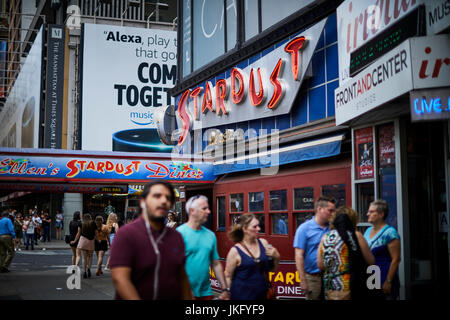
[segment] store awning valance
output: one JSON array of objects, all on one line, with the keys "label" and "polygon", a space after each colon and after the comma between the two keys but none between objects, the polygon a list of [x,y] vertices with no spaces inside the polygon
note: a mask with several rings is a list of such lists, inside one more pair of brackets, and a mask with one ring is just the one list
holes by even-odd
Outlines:
[{"label": "store awning valance", "polygon": [[230,159],[215,161],[214,166],[213,173],[217,175],[234,172],[245,171],[255,169],[274,167],[281,165],[292,163],[329,157],[338,155],[341,151],[341,143],[344,138],[345,134],[341,134],[317,139],[288,146],[281,147],[274,150],[252,154],[248,154]]}]

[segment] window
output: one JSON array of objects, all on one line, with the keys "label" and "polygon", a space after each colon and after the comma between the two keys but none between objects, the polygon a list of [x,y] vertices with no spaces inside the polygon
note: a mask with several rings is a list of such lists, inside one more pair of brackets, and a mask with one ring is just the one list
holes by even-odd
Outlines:
[{"label": "window", "polygon": [[216,198],[217,200],[217,230],[220,231],[225,231],[225,223],[226,211],[226,207],[225,196],[220,196]]},{"label": "window", "polygon": [[286,190],[278,190],[274,191],[270,191],[270,210],[273,211],[278,211],[287,210],[287,194]]},{"label": "window", "polygon": [[336,208],[345,205],[346,201],[345,202],[346,199],[345,184],[337,184],[335,185],[328,185],[322,186],[322,195],[330,197],[334,197],[336,201]]},{"label": "window", "polygon": [[243,206],[244,208],[243,193],[239,193],[241,194],[231,194],[230,197],[230,212],[242,212],[244,211]]},{"label": "window", "polygon": [[288,214],[286,213],[279,213],[275,214],[271,214],[271,216],[272,234],[287,235],[288,233]]},{"label": "window", "polygon": [[[181,76],[185,77],[236,47],[239,43],[240,47],[248,40],[258,35],[263,31],[302,9],[308,9],[313,0],[283,0],[281,5],[280,0],[241,0],[243,10],[239,11],[239,0],[180,0],[182,15],[179,22],[183,39],[181,43]],[[164,14],[162,9],[159,14]],[[153,8],[154,5],[147,5]],[[152,2],[157,0],[147,0]]]},{"label": "window", "polygon": [[241,214],[234,214],[230,215],[231,220],[230,223],[231,221],[231,226],[232,226],[238,223],[239,221],[239,217],[240,219]]},{"label": "window", "polygon": [[264,192],[249,192],[249,203],[248,201],[249,208],[248,212],[263,212],[264,210]]},{"label": "window", "polygon": [[193,69],[196,70],[213,60],[225,52],[225,37],[223,15],[224,4],[222,0],[212,0],[204,1],[193,0],[193,19],[192,23],[193,29],[193,44],[194,48],[201,48],[203,49],[193,51]]},{"label": "window", "polygon": [[314,210],[314,191],[313,187],[304,187],[306,188],[302,188],[294,189],[294,210]]},{"label": "window", "polygon": [[313,218],[314,214],[314,212],[304,212],[300,213],[296,213],[294,214],[295,220],[295,230],[303,223],[312,218]]},{"label": "window", "polygon": [[[300,9],[304,8],[308,5],[315,1],[313,0],[283,0],[282,3],[278,0],[261,0],[261,13],[262,31],[268,28],[282,20]],[[258,3],[257,1],[251,0],[246,1]]]},{"label": "window", "polygon": [[[177,16],[177,0],[145,0],[144,17],[146,21],[151,21],[162,22],[173,23],[173,21]],[[159,5],[155,4],[159,3]]]},{"label": "window", "polygon": [[265,215],[263,214],[255,214],[256,218],[259,220],[260,224],[259,227],[260,225],[260,232],[258,233],[265,233]]},{"label": "window", "polygon": [[362,223],[367,222],[368,218],[366,213],[367,213],[369,206],[372,201],[374,201],[374,183],[372,182],[369,182],[365,183],[361,183],[356,185],[357,202],[358,213],[359,215],[359,221],[357,222]]}]

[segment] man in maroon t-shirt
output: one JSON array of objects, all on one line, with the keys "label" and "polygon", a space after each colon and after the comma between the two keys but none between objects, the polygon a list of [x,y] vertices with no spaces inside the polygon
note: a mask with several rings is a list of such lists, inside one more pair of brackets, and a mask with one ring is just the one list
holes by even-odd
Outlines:
[{"label": "man in maroon t-shirt", "polygon": [[113,282],[116,289],[115,299],[145,300],[168,299],[192,299],[192,294],[185,268],[185,249],[182,236],[174,229],[165,227],[164,221],[175,198],[172,186],[167,182],[159,180],[150,183],[145,186],[140,204],[143,210],[141,216],[132,222],[120,228],[115,237],[111,249],[110,267]]}]

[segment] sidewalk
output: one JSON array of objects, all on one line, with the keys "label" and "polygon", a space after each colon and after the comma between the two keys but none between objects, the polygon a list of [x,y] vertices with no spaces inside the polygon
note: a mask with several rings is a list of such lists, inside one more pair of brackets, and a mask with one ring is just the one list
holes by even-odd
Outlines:
[{"label": "sidewalk", "polygon": [[[62,250],[66,249],[69,250],[70,248],[69,244],[66,244],[64,240],[54,240],[54,239],[49,242],[44,242],[38,241],[38,245],[35,245],[34,248],[36,250],[42,250],[44,247],[45,249],[46,250]],[[22,241],[22,245],[21,247],[23,251],[25,247]]]}]

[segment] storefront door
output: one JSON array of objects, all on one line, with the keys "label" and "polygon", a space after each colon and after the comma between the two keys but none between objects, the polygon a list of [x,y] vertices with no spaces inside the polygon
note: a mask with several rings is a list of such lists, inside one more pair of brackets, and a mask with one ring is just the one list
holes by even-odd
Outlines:
[{"label": "storefront door", "polygon": [[436,289],[448,283],[448,261],[447,238],[443,241],[443,234],[439,232],[439,213],[447,211],[445,163],[445,141],[443,133],[447,133],[442,122],[428,122],[426,123],[410,123],[406,124],[407,142],[407,170],[409,221],[409,239],[410,259],[404,263],[410,264],[411,298],[418,298],[429,297],[433,292],[437,293]]}]

